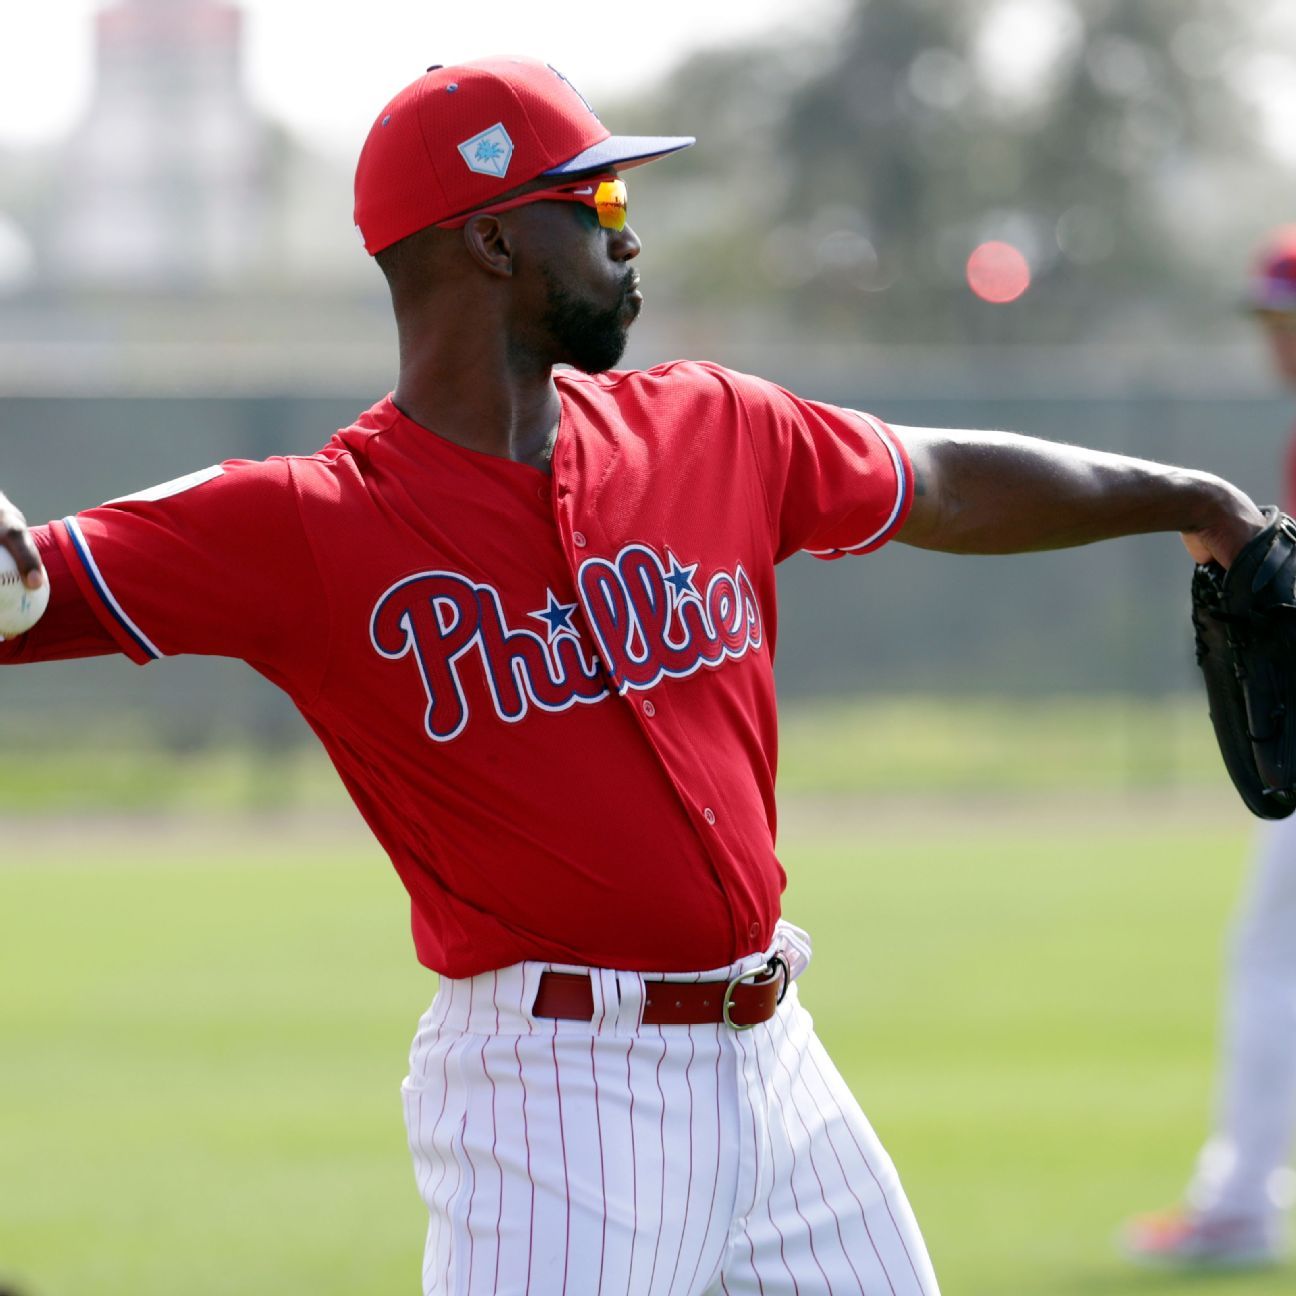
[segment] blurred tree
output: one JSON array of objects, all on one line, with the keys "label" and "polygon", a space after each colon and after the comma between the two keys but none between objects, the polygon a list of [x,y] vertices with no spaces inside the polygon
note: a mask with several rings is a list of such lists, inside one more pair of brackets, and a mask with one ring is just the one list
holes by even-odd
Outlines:
[{"label": "blurred tree", "polygon": [[[1292,180],[1291,163],[1267,151],[1255,90],[1256,68],[1281,81],[1280,57],[1296,78],[1296,30],[1284,56],[1257,4],[1236,0],[978,0],[956,7],[939,0],[853,0],[838,30],[790,45],[741,48],[699,56],[679,68],[650,112],[656,128],[693,130],[703,143],[655,182],[672,194],[652,231],[670,238],[676,289],[695,307],[748,308],[777,291],[780,310],[803,326],[850,337],[896,341],[1133,339],[1173,322],[1178,337],[1219,331],[1257,232],[1292,215],[1281,207]],[[1031,288],[1011,306],[986,304],[969,290],[965,275],[968,254],[988,239],[1010,243],[1024,254],[1031,270]]]}]

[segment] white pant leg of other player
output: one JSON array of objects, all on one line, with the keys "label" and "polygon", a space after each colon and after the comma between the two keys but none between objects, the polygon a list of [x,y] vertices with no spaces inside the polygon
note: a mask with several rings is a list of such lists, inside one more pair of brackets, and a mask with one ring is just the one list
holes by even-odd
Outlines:
[{"label": "white pant leg of other player", "polygon": [[1296,820],[1295,816],[1260,826],[1257,856],[1233,932],[1226,1000],[1215,1131],[1203,1150],[1188,1195],[1189,1203],[1204,1216],[1222,1220],[1263,1220],[1272,1228],[1292,1201],[1294,1176],[1289,1164],[1296,1125]]}]

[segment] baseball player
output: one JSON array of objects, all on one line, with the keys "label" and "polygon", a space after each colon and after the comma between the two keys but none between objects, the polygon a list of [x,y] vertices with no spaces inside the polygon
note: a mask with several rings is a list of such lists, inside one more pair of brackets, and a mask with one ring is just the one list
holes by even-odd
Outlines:
[{"label": "baseball player", "polygon": [[[402,1094],[419,1190],[428,1208],[424,1292],[690,1296],[822,1292],[936,1296],[934,1270],[894,1167],[815,1036],[795,983],[811,957],[808,937],[779,916],[785,877],[774,850],[776,563],[802,549],[826,559],[871,552],[890,540],[954,552],[1001,552],[1071,545],[1134,532],[1179,530],[1194,557],[1227,563],[1263,521],[1249,498],[1210,475],[1003,434],[891,428],[873,416],[805,400],[759,378],[684,360],[639,372],[614,370],[642,304],[624,172],[693,143],[689,138],[613,137],[567,80],[542,62],[500,58],[428,70],[379,113],[357,163],[355,223],[390,284],[401,349],[397,387],[312,456],[229,462],[32,530],[1,497],[0,534],[34,583],[43,560],[53,598],[42,622],[0,649],[8,663],[119,651],[140,664],[181,652],[237,656],[290,694],[409,890],[416,955],[442,979],[415,1037]],[[723,201],[697,219],[725,220]]]},{"label": "baseball player", "polygon": [[[1258,1265],[1278,1261],[1285,1253],[1284,1216],[1293,1194],[1293,1176],[1288,1164],[1296,1121],[1296,820],[1296,816],[1262,824],[1254,864],[1233,936],[1214,1131],[1200,1153],[1182,1207],[1135,1218],[1125,1229],[1125,1247],[1139,1261],[1210,1266]],[[1276,232],[1261,251],[1250,285],[1248,303],[1265,333],[1279,377],[1296,392],[1296,226]],[[1288,510],[1296,506],[1296,427],[1287,451],[1285,490]]]}]

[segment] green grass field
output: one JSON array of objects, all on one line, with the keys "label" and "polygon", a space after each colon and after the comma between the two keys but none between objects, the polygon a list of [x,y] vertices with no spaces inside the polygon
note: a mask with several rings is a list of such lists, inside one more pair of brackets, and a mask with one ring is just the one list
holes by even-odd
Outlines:
[{"label": "green grass field", "polygon": [[[780,789],[784,793],[873,794],[931,788],[941,793],[1064,789],[1109,790],[1156,787],[1222,789],[1222,768],[1202,697],[1195,693],[1148,699],[1113,696],[1019,699],[1008,709],[1001,700],[915,696],[837,700],[785,707],[781,727]],[[91,727],[75,735],[18,731],[0,762],[0,813],[189,811],[204,813],[287,808],[308,810],[336,808],[340,795],[338,780],[313,747],[290,750],[273,759],[220,745],[173,753],[151,745],[137,731],[88,718]]]},{"label": "green grass field", "polygon": [[[388,865],[350,819],[333,810],[284,822],[219,816],[85,821],[8,817],[0,883],[0,1272],[26,1296],[383,1296],[417,1292],[423,1218],[408,1166],[397,1091],[410,1033],[434,986],[412,959],[403,893]],[[1292,1291],[1292,1273],[1192,1280],[1134,1271],[1115,1255],[1111,1236],[1124,1215],[1174,1199],[1208,1118],[1221,940],[1243,865],[1250,823],[1217,786],[1212,794],[1158,793],[1148,809],[1127,789],[980,796],[903,792],[887,800],[805,793],[786,802],[782,853],[792,878],[786,913],[813,932],[818,952],[802,991],[825,1039],[901,1169],[948,1296],[1275,1296]]]}]

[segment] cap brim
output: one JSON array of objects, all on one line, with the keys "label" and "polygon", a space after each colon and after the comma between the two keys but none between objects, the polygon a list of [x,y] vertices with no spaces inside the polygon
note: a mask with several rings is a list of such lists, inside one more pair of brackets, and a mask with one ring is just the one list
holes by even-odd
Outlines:
[{"label": "cap brim", "polygon": [[691,146],[696,142],[694,137],[660,137],[612,136],[585,150],[558,166],[545,171],[544,175],[565,175],[606,167],[627,167],[643,164]]}]

